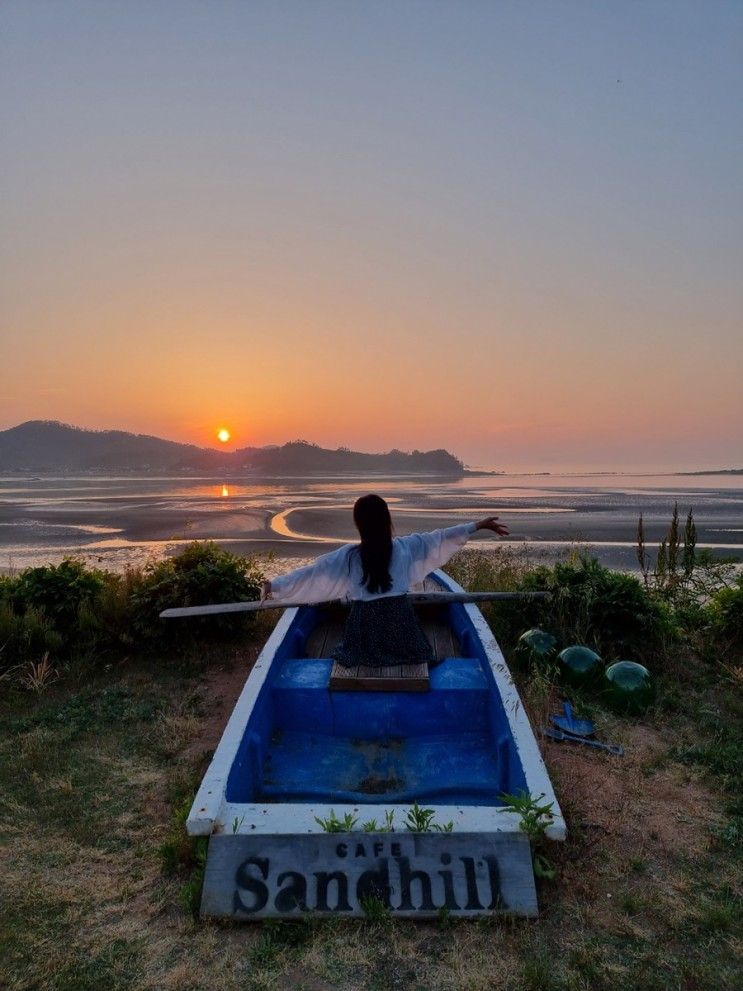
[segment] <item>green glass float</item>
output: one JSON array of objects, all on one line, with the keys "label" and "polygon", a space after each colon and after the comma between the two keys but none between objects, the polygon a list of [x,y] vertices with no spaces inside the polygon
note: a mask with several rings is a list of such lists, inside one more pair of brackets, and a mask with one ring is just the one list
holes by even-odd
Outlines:
[{"label": "green glass float", "polygon": [[615,663],[606,669],[604,679],[606,699],[612,709],[620,713],[637,714],[645,710],[654,698],[654,683],[648,670],[638,663],[624,660]]},{"label": "green glass float", "polygon": [[598,653],[588,647],[580,645],[573,645],[564,649],[558,654],[559,670],[564,681],[576,687],[580,687],[599,680],[602,670],[602,660]]},{"label": "green glass float", "polygon": [[552,660],[555,654],[557,643],[556,638],[548,632],[537,628],[533,628],[528,630],[520,636],[517,645],[517,655],[529,665],[534,664],[543,665]]}]

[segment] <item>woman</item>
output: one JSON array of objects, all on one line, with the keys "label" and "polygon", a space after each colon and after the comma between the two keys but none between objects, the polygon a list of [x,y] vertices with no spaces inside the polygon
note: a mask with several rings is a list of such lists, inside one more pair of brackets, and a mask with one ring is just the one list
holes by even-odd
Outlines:
[{"label": "woman", "polygon": [[410,587],[445,564],[476,530],[489,530],[503,537],[509,532],[493,515],[480,521],[402,537],[394,537],[389,509],[383,498],[373,494],[359,498],[354,506],[353,515],[361,540],[319,557],[311,564],[264,583],[263,594],[287,605],[350,598],[352,604],[342,640],[333,656],[344,666],[362,665],[377,667],[406,663],[433,662],[433,652],[406,596]]}]

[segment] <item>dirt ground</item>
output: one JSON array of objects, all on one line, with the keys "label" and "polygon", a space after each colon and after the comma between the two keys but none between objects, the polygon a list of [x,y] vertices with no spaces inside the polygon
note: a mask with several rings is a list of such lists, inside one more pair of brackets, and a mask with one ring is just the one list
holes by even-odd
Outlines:
[{"label": "dirt ground", "polygon": [[[287,925],[228,925],[194,922],[182,898],[194,870],[185,862],[173,872],[163,873],[162,845],[184,833],[176,815],[206,767],[258,651],[254,644],[182,676],[126,667],[107,673],[105,684],[61,684],[41,703],[17,702],[3,710],[0,756],[0,864],[5,892],[0,909],[0,987],[13,991],[246,991],[267,989],[373,991],[402,988],[417,991],[601,991],[733,990],[741,970],[739,863],[730,849],[716,844],[713,833],[728,821],[720,781],[700,767],[673,758],[680,741],[694,732],[694,724],[658,713],[641,722],[601,715],[598,727],[601,738],[624,745],[624,758],[568,744],[548,742],[542,749],[569,828],[568,841],[545,850],[556,866],[557,879],[539,884],[540,917],[533,921],[502,919],[417,923],[399,920],[310,922]],[[544,712],[533,706],[533,725],[540,725]]]}]

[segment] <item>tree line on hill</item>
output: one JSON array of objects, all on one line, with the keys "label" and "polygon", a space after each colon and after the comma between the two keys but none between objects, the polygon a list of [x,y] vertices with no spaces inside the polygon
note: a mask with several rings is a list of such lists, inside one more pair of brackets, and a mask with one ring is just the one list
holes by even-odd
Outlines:
[{"label": "tree line on hill", "polygon": [[132,471],[187,472],[235,472],[249,471],[267,475],[355,474],[361,473],[462,476],[465,467],[458,458],[444,450],[403,452],[398,450],[377,454],[352,451],[344,447],[332,451],[303,440],[293,441],[280,446],[247,447],[231,452],[175,442],[156,437],[120,431],[91,431],[53,421],[30,421],[0,432],[0,472],[128,472]]}]

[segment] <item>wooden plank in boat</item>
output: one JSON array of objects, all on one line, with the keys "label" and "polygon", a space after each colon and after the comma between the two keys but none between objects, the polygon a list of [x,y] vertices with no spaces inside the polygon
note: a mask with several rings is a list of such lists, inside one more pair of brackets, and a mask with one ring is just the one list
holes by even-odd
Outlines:
[{"label": "wooden plank in boat", "polygon": [[306,645],[306,653],[308,657],[325,657],[325,648],[329,627],[328,623],[319,623],[312,631],[307,638]]},{"label": "wooden plank in boat", "polygon": [[328,625],[324,648],[324,657],[331,657],[335,649],[338,645],[342,637],[343,631],[343,624],[334,622]]},{"label": "wooden plank in boat", "polygon": [[331,690],[359,691],[420,692],[429,690],[430,684],[427,663],[421,663],[375,668],[369,666],[345,667],[336,661],[331,672],[329,686]]}]

